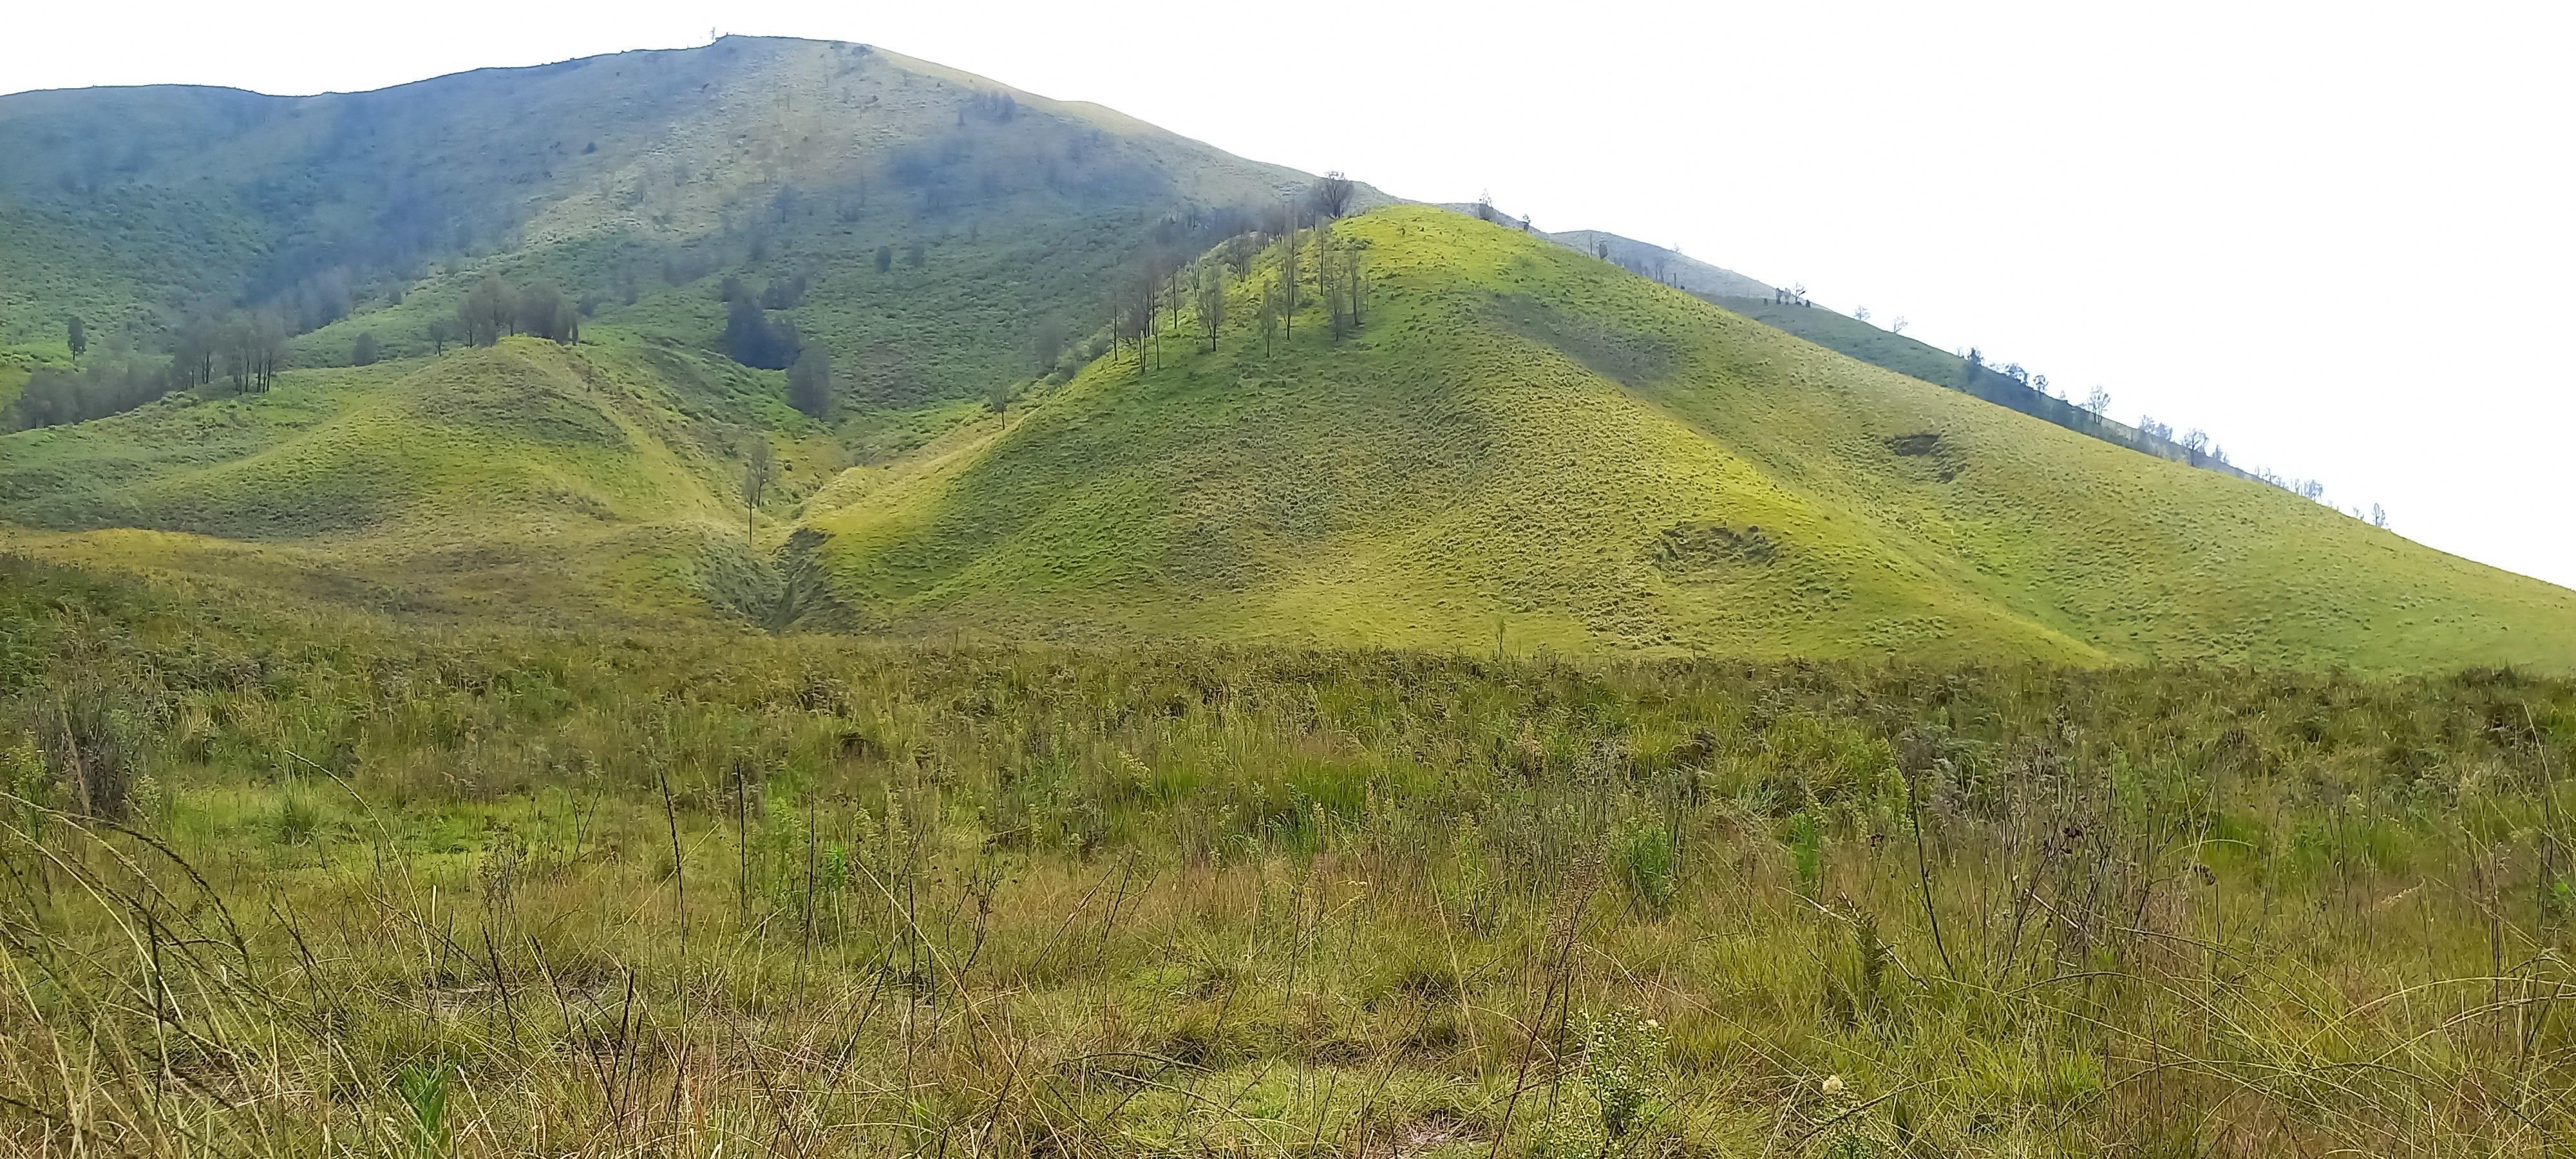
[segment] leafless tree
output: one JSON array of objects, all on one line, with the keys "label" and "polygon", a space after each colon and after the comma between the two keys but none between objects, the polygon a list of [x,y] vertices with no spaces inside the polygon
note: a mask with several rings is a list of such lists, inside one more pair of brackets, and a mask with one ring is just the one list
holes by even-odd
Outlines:
[{"label": "leafless tree", "polygon": [[1292,217],[1290,228],[1286,236],[1280,268],[1280,313],[1284,337],[1293,339],[1293,318],[1299,304],[1300,254],[1301,244],[1300,233]]},{"label": "leafless tree", "polygon": [[1339,170],[1334,170],[1319,178],[1310,189],[1310,198],[1321,219],[1327,221],[1337,220],[1348,213],[1355,195],[1355,183]]},{"label": "leafless tree", "polygon": [[1227,301],[1224,286],[1224,267],[1221,263],[1201,267],[1195,289],[1195,303],[1200,330],[1209,351],[1216,350],[1224,319]]},{"label": "leafless tree", "polygon": [[2090,390],[2083,408],[2099,417],[2106,414],[2112,402],[2112,397],[2105,387],[2097,385]]},{"label": "leafless tree", "polygon": [[764,492],[772,477],[771,447],[766,438],[756,437],[749,443],[743,485],[743,498],[746,508],[746,546],[753,544],[754,517]]}]

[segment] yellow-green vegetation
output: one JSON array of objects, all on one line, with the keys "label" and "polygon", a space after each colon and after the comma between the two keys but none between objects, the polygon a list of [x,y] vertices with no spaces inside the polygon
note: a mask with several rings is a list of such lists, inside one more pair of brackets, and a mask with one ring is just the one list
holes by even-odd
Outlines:
[{"label": "yellow-green vegetation", "polygon": [[313,618],[0,560],[0,1146],[18,1154],[674,1154],[1623,1156],[2549,1154],[2572,1129],[2566,768],[2576,756],[2576,683],[2503,671],[2392,680],[2188,669],[1556,661],[1377,651],[1040,651],[709,634],[423,633],[360,617]]},{"label": "yellow-green vegetation", "polygon": [[0,494],[29,497],[8,505],[17,541],[61,558],[166,572],[223,574],[368,606],[436,615],[597,619],[706,614],[712,569],[748,566],[731,446],[680,412],[681,401],[657,384],[684,372],[721,382],[729,372],[701,356],[623,342],[568,348],[530,339],[506,339],[498,346],[349,370],[294,372],[267,393],[208,401],[184,394],[120,416],[8,437]]},{"label": "yellow-green vegetation", "polygon": [[997,438],[948,452],[898,485],[822,495],[811,511],[838,594],[872,622],[898,632],[1096,639],[1142,634],[1429,646],[1669,650],[1772,657],[2029,658],[2081,663],[2164,660],[2418,670],[2474,663],[2576,664],[2576,593],[2440,554],[2278,490],[2120,449],[1830,352],[1529,236],[1435,209],[1383,209],[1333,226],[1330,244],[1356,248],[1366,271],[1362,328],[1336,343],[1314,309],[1274,344],[1251,321],[1280,268],[1281,241],[1231,289],[1230,323],[1213,353],[1167,335],[1160,366],[1128,356],[1098,361]]}]

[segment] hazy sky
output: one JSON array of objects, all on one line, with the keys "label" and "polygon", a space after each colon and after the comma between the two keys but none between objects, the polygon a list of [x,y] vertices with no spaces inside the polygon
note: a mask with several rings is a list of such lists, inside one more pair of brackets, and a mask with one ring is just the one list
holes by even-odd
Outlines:
[{"label": "hazy sky", "polygon": [[447,3],[406,7],[198,1],[26,5],[13,14],[0,90],[181,81],[290,93],[371,88],[463,69],[704,42],[711,30],[867,41],[1054,97],[1094,100],[1240,154],[1312,170],[1338,168],[1402,197],[1471,201],[1481,190],[1545,228],[1617,230],[1779,284],[1803,282],[1820,303],[1910,319],[1913,336],[2031,366],[2079,399],[2097,383],[2114,394],[2113,415],[2208,429],[2238,463],[2321,480],[2341,506],[2385,504],[2397,530],[2432,545],[2576,587],[2576,355],[2561,339],[2576,311],[2575,4],[2163,3],[2157,5],[1846,3],[1373,3],[1338,5],[771,2]]}]

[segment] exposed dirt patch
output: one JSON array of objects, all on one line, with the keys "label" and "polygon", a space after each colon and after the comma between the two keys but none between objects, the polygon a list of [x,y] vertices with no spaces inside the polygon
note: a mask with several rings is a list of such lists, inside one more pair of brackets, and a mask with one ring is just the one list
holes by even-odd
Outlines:
[{"label": "exposed dirt patch", "polygon": [[1728,566],[1767,565],[1778,555],[1778,544],[1758,524],[1740,530],[1721,524],[1693,521],[1674,525],[1663,532],[1647,551],[1657,566],[1669,573],[1682,574],[1701,572]]},{"label": "exposed dirt patch", "polygon": [[1957,447],[1936,432],[1916,432],[1884,438],[1883,443],[1898,459],[1915,461],[1944,483],[1956,478],[1966,464],[1965,456]]}]

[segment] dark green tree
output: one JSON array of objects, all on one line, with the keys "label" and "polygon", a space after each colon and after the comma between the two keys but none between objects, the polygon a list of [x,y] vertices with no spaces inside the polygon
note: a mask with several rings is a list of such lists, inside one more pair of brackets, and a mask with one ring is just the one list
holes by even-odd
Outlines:
[{"label": "dark green tree", "polygon": [[574,304],[553,284],[541,282],[528,287],[517,296],[514,305],[517,331],[569,345],[578,339],[579,315]]},{"label": "dark green tree", "polygon": [[67,344],[71,354],[78,357],[86,353],[88,345],[84,322],[77,314],[67,318]]},{"label": "dark green tree", "polygon": [[894,254],[893,247],[889,245],[880,245],[875,252],[875,268],[880,274],[891,270]]},{"label": "dark green tree", "polygon": [[834,400],[832,371],[828,352],[819,343],[808,347],[800,354],[788,371],[788,400],[798,411],[818,420],[828,417]]},{"label": "dark green tree", "polygon": [[372,332],[362,332],[354,340],[352,352],[352,364],[356,366],[366,366],[374,364],[379,358],[379,344]]}]

